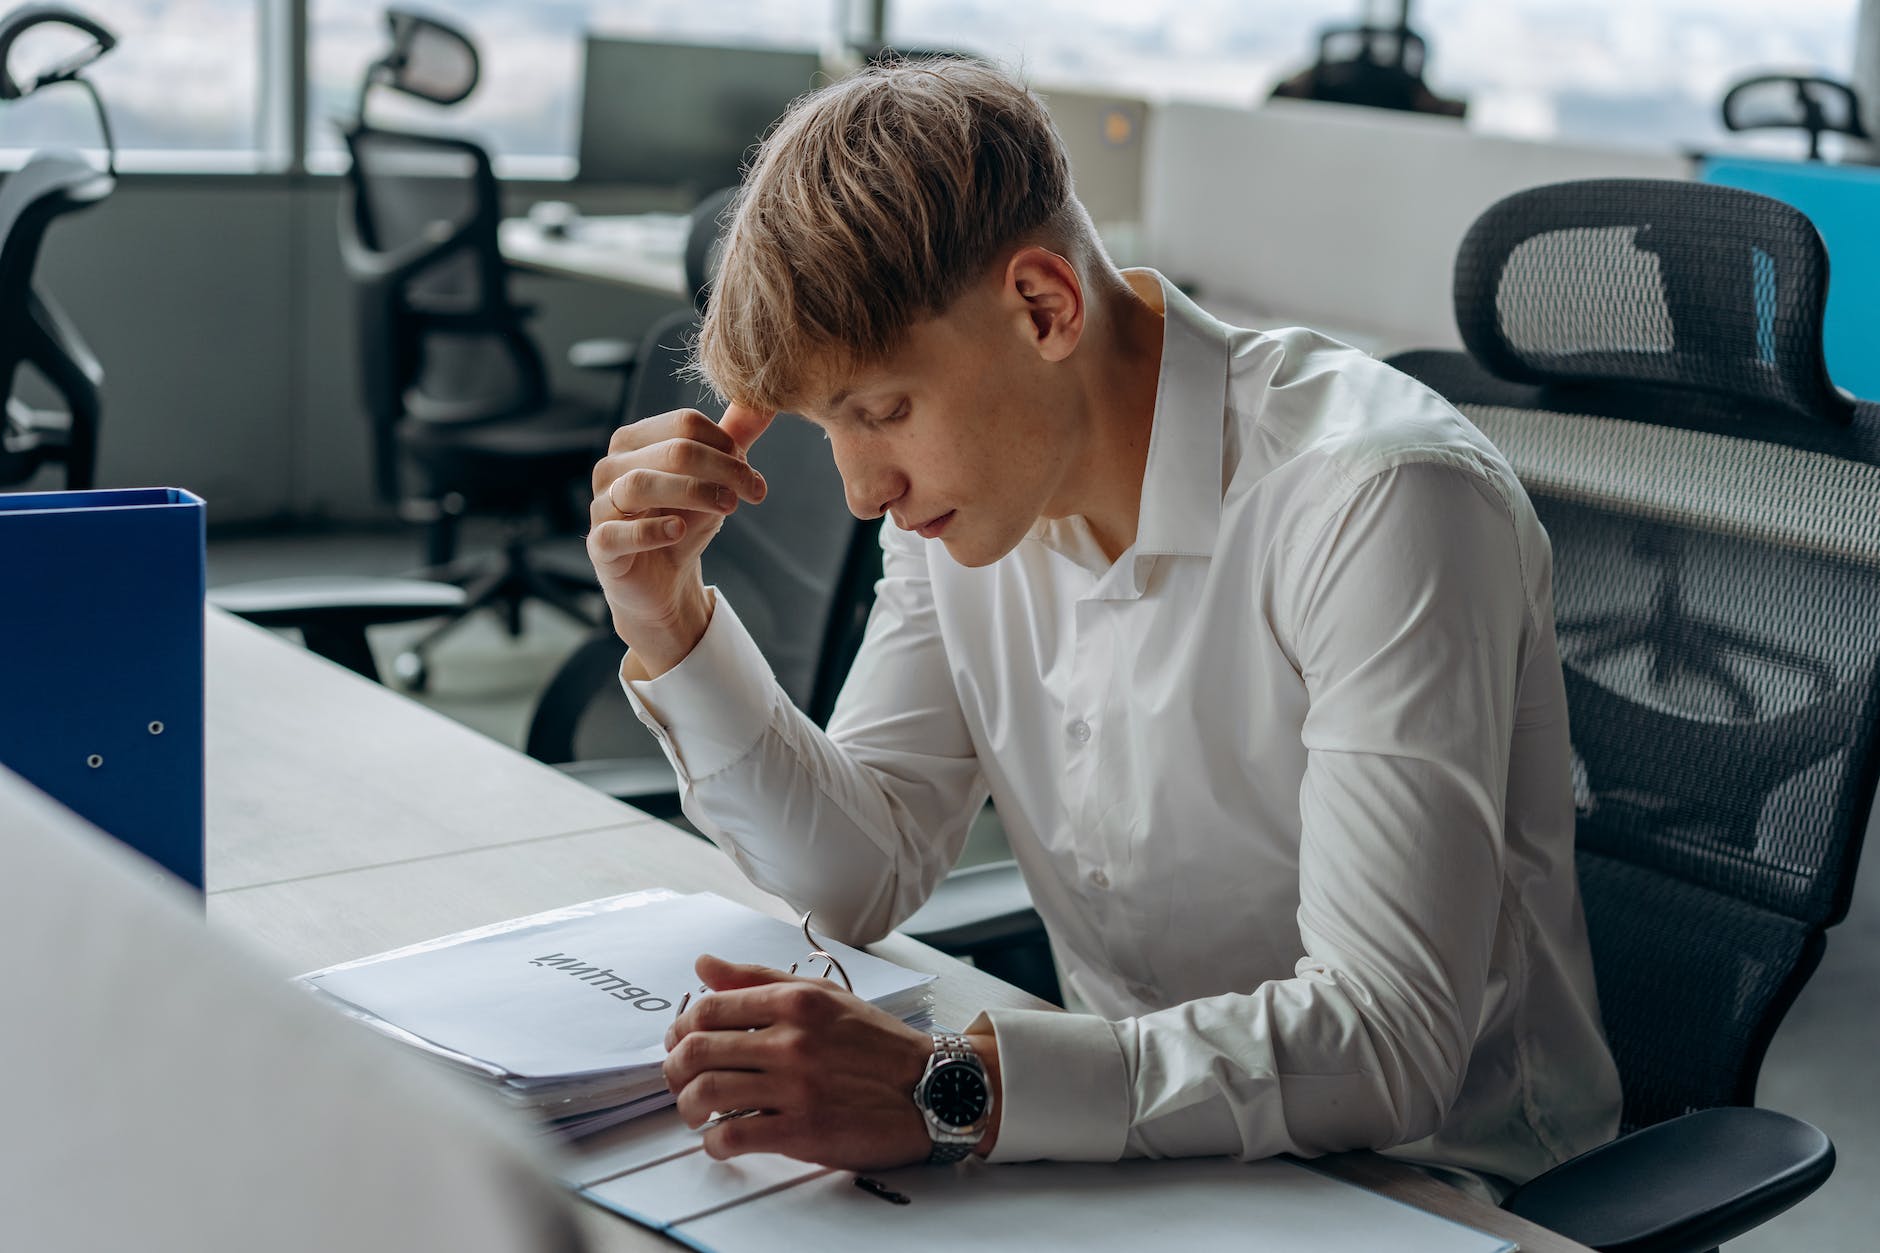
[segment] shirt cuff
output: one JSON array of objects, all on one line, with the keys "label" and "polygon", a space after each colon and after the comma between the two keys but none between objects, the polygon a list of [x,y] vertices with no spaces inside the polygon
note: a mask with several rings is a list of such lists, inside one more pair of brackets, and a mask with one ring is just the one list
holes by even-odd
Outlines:
[{"label": "shirt cuff", "polygon": [[648,680],[629,680],[622,669],[621,684],[637,717],[656,737],[682,779],[690,784],[709,777],[747,756],[769,728],[774,700],[780,695],[773,672],[726,598],[713,589],[715,606],[704,636],[685,658],[661,675]]},{"label": "shirt cuff", "polygon": [[989,1161],[1061,1160],[1116,1161],[1125,1151],[1131,1114],[1131,1101],[1124,1055],[1110,1022],[1089,1014],[1006,1009],[983,1012],[968,1031],[980,1031],[989,1023],[996,1040],[1001,1085],[999,1130]]}]

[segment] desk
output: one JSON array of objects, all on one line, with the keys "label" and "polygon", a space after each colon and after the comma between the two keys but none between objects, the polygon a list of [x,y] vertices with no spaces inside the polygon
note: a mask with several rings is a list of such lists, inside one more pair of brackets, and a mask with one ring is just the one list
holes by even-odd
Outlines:
[{"label": "desk", "polygon": [[[297,972],[481,924],[590,898],[656,886],[712,891],[777,916],[792,917],[787,905],[750,885],[725,855],[701,840],[590,790],[555,771],[261,630],[211,609],[207,628],[208,912],[212,925],[244,935]],[[1465,1196],[1385,1158],[1360,1152],[1323,1160],[1332,1173],[1413,1205],[1513,1239],[1531,1253],[1588,1253],[1583,1247]],[[957,1027],[986,1006],[1040,1006],[1028,995],[899,934],[872,947],[885,958],[941,976],[934,986],[936,1021]],[[580,1206],[582,1223],[595,1250],[664,1250],[673,1247],[660,1237],[595,1208]]]},{"label": "desk", "polygon": [[551,237],[529,218],[508,218],[499,225],[499,249],[511,265],[548,274],[598,282],[685,299],[689,297],[684,268],[684,249],[689,219],[685,214],[647,213],[578,218],[565,238]]}]

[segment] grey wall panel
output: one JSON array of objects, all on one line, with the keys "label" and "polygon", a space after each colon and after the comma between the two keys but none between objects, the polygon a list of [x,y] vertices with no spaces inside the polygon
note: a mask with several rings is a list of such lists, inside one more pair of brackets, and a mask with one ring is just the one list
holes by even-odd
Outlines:
[{"label": "grey wall panel", "polygon": [[[104,486],[165,485],[187,487],[209,500],[211,525],[275,520],[371,520],[391,517],[374,495],[369,433],[360,400],[359,352],[351,289],[340,262],[336,228],[343,186],[336,178],[131,178],[102,206],[56,224],[48,237],[38,279],[72,317],[106,369],[106,409],[99,482]],[[677,301],[595,284],[519,274],[515,295],[539,309],[533,325],[559,389],[611,404],[619,393],[615,378],[575,371],[565,363],[567,347],[580,338],[634,338]],[[539,197],[571,198],[587,213],[652,208],[614,190],[553,184],[511,187],[516,213]]]},{"label": "grey wall panel", "polygon": [[104,364],[107,390],[98,479],[105,486],[165,485],[189,488],[207,499],[213,523],[268,517],[286,510],[290,477],[292,404],[286,383],[293,375],[297,305],[289,278],[290,191],[278,181],[217,179],[190,186],[122,182],[113,197],[94,209],[57,223],[48,234],[39,281],[67,311]]}]

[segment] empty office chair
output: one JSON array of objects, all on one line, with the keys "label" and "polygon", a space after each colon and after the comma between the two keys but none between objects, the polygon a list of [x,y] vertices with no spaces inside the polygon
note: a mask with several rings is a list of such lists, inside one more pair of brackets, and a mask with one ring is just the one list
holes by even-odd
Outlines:
[{"label": "empty office chair", "polygon": [[1807,160],[1821,160],[1820,143],[1823,134],[1836,133],[1864,141],[1869,135],[1862,120],[1859,98],[1850,85],[1822,77],[1801,75],[1759,75],[1734,83],[1724,96],[1721,107],[1722,121],[1727,130],[1782,129],[1802,130],[1808,137]]},{"label": "empty office chair", "polygon": [[1409,26],[1410,0],[1402,0],[1398,23],[1387,26],[1368,23],[1327,28],[1320,32],[1317,58],[1312,65],[1276,85],[1271,94],[1275,98],[1291,98],[1434,114],[1459,118],[1466,116],[1466,101],[1438,97],[1424,81],[1427,41]]},{"label": "empty office chair", "polygon": [[1624,1087],[1623,1137],[1528,1183],[1507,1206],[1596,1248],[1706,1250],[1806,1197],[1833,1169],[1833,1146],[1810,1125],[1751,1105],[1764,1051],[1847,907],[1880,762],[1880,407],[1852,402],[1829,382],[1821,350],[1826,254],[1807,218],[1780,202],[1731,188],[1673,181],[1600,180],[1530,189],[1497,203],[1468,232],[1457,259],[1454,306],[1467,353],[1419,351],[1392,360],[1451,400],[1499,446],[1519,474],[1553,542],[1557,629],[1571,712],[1580,878],[1604,1018]]},{"label": "empty office chair", "polygon": [[[365,405],[373,428],[378,491],[404,515],[429,527],[426,561],[436,576],[466,587],[466,604],[398,661],[401,678],[420,689],[427,679],[426,651],[464,615],[486,606],[502,610],[510,634],[521,633],[523,602],[535,598],[591,625],[595,618],[582,602],[593,582],[584,565],[561,570],[531,557],[532,525],[543,520],[565,532],[582,525],[575,501],[616,420],[614,409],[551,395],[542,356],[524,326],[530,311],[512,299],[497,241],[502,199],[487,151],[467,140],[381,128],[366,120],[370,93],[381,86],[441,105],[456,104],[474,91],[478,76],[477,52],[464,34],[433,19],[394,9],[387,12],[392,47],[366,71],[357,120],[346,127],[349,200],[340,225],[342,255],[357,286]],[[504,551],[490,560],[454,564],[458,521],[467,514],[496,515],[509,526]],[[631,363],[624,353],[592,353],[581,347],[581,358]]]},{"label": "empty office chair", "polygon": [[[102,171],[73,151],[36,151],[23,166],[0,181],[0,487],[25,483],[49,465],[62,468],[65,489],[80,490],[93,486],[101,412],[102,369],[57,304],[35,285],[34,272],[46,231],[56,219],[100,203],[115,187],[115,148],[104,104],[81,72],[116,46],[109,30],[76,11],[52,6],[27,6],[0,18],[0,101],[14,101],[48,87],[70,82],[86,90],[94,103],[107,157]],[[86,35],[90,42],[55,65],[31,73],[13,64],[16,45],[27,30],[61,25]],[[22,369],[29,368],[55,393],[59,408],[40,409],[14,393]]]}]

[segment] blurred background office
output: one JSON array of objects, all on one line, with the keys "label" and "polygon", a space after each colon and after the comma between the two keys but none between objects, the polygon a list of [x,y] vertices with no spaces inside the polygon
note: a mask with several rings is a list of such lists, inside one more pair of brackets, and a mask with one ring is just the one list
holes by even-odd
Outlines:
[{"label": "blurred background office", "polygon": [[[178,485],[208,500],[210,584],[255,619],[322,630],[372,623],[368,656],[354,665],[492,736],[546,758],[652,763],[613,789],[657,808],[664,762],[604,688],[616,660],[583,569],[581,471],[615,423],[702,397],[667,385],[710,269],[711,194],[733,182],[750,145],[792,97],[887,52],[969,54],[1017,68],[1044,96],[1072,154],[1077,185],[1117,261],[1158,266],[1223,316],[1248,325],[1314,324],[1376,353],[1458,346],[1448,271],[1468,222],[1510,190],[1576,177],[1649,177],[1724,182],[1789,199],[1814,217],[1834,261],[1826,346],[1837,384],[1864,400],[1880,399],[1872,358],[1880,255],[1869,239],[1880,189],[1867,136],[1880,128],[1880,4],[1872,0],[1293,0],[1288,4],[1211,0],[431,0],[402,26],[371,0],[83,0],[118,43],[87,74],[109,108],[116,185],[47,227],[32,284],[59,305],[103,371],[94,479],[101,486]],[[1869,1060],[1880,1022],[1880,893],[1869,877],[1768,1055],[1761,1102],[1817,1122],[1840,1145],[1841,1169],[1820,1196],[1742,1248],[1862,1247],[1880,1217],[1880,1076]],[[838,518],[827,547],[789,572],[819,608],[800,639],[776,617],[774,664],[804,706],[825,713],[853,635],[839,605],[867,582],[865,548]],[[78,91],[48,90],[0,103],[0,184],[36,150],[65,146],[104,161],[93,105]],[[60,406],[59,389],[27,369],[0,381],[17,428]],[[64,486],[66,464],[0,458],[0,491]],[[24,35],[18,63],[51,66],[80,41],[69,28]],[[979,823],[968,865],[1003,856],[995,814]],[[326,621],[308,582],[271,600],[254,582],[325,579]],[[449,243],[446,271],[405,264],[427,246]],[[751,569],[790,566],[753,535]]]}]

